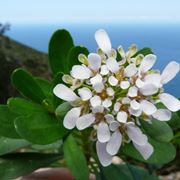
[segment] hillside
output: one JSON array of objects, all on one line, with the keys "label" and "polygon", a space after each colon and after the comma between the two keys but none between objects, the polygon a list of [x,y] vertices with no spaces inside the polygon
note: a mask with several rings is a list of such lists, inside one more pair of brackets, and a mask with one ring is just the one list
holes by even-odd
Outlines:
[{"label": "hillside", "polygon": [[33,75],[38,76],[44,77],[48,79],[50,78],[50,74],[48,68],[48,55],[44,53],[38,51],[25,45],[11,39],[9,37],[0,35],[0,103],[5,103],[8,97],[18,94],[10,84],[10,76],[13,70],[18,67],[22,67],[26,69],[32,73]]}]

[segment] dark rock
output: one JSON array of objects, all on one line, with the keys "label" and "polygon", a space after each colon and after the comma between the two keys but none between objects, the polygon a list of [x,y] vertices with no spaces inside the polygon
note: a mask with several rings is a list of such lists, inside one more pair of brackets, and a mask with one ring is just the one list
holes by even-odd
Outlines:
[{"label": "dark rock", "polygon": [[20,67],[24,68],[30,72],[35,76],[38,76],[43,77],[46,79],[50,79],[51,75],[48,66],[48,55],[44,53],[38,51],[34,49],[15,41],[5,36],[0,35],[0,103],[6,103],[6,102],[9,97],[14,96],[18,94],[15,90],[10,83],[10,77],[13,70],[19,67]]}]

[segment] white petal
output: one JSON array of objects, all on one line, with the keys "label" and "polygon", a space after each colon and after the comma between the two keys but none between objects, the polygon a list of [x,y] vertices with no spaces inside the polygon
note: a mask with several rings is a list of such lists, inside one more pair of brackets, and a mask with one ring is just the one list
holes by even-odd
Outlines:
[{"label": "white petal", "polygon": [[142,80],[138,78],[135,83],[138,88],[142,88],[145,84]]},{"label": "white petal", "polygon": [[114,116],[110,114],[107,114],[104,116],[108,124],[110,124],[113,120],[114,122]]},{"label": "white petal", "polygon": [[109,58],[108,60],[107,58],[106,64],[109,70],[113,73],[115,73],[119,71],[119,66],[118,62],[114,59],[113,58]]},{"label": "white petal", "polygon": [[112,86],[116,86],[118,83],[118,81],[114,76],[110,76],[108,79],[109,84]]},{"label": "white petal", "polygon": [[106,65],[102,65],[101,68],[100,74],[103,75],[107,75],[109,72],[109,70],[107,66]]},{"label": "white petal", "polygon": [[102,105],[106,108],[110,107],[112,104],[112,103],[111,99],[108,98],[106,99],[102,102]]},{"label": "white petal", "polygon": [[158,120],[163,121],[167,121],[171,119],[171,111],[170,111],[166,109],[159,109],[153,114],[152,115],[153,117]]},{"label": "white petal", "polygon": [[118,112],[121,106],[122,105],[118,102],[117,101],[114,105],[114,111]]},{"label": "white petal", "polygon": [[174,112],[179,110],[180,108],[180,101],[173,96],[167,93],[163,93],[159,95],[159,97],[161,101],[170,111]]},{"label": "white petal", "polygon": [[91,74],[91,73],[90,69],[85,66],[81,65],[74,65],[72,68],[71,73],[70,71],[71,76],[75,78],[76,79],[81,79],[82,80],[90,78]]},{"label": "white petal", "polygon": [[121,81],[120,86],[122,89],[126,89],[129,88],[130,84],[129,81]]},{"label": "white petal", "polygon": [[127,97],[123,97],[125,98],[122,98],[122,104],[129,104],[131,100],[131,99]]},{"label": "white petal", "polygon": [[125,77],[130,77],[134,76],[137,72],[137,68],[136,68],[135,64],[131,64],[129,65],[124,69],[124,73]]},{"label": "white petal", "polygon": [[122,140],[122,136],[120,132],[118,131],[120,130],[118,130],[114,132],[111,137],[109,142],[107,144],[106,148],[107,152],[111,155],[114,155],[118,153],[116,152],[118,152],[121,145]]},{"label": "white petal", "polygon": [[110,133],[108,125],[104,122],[100,122],[102,123],[99,123],[97,131],[97,135],[98,141],[104,143],[109,141],[110,139]]},{"label": "white petal", "polygon": [[180,69],[180,67],[179,63],[178,63],[174,61],[173,61],[169,63],[165,68],[162,73],[161,77],[161,81],[164,85],[165,84],[171,80],[176,76]]},{"label": "white petal", "polygon": [[122,111],[121,111],[119,112],[118,112],[117,116],[117,120],[122,123],[126,123],[128,116],[126,112]]},{"label": "white petal", "polygon": [[94,70],[98,70],[100,68],[101,64],[101,58],[98,54],[94,53],[90,53],[88,56],[88,60],[89,68]]},{"label": "white petal", "polygon": [[82,100],[85,101],[89,100],[92,96],[92,94],[91,90],[85,87],[84,87],[80,89],[78,89],[78,93]]},{"label": "white petal", "polygon": [[146,100],[143,100],[139,103],[141,104],[141,108],[144,113],[148,115],[150,115],[154,114],[157,110],[156,106],[152,103]]},{"label": "white petal", "polygon": [[104,166],[109,166],[112,162],[112,156],[111,155],[107,153],[106,148],[106,144],[108,143],[100,143],[98,140],[96,143],[96,149],[97,153],[100,163]]},{"label": "white petal", "polygon": [[145,84],[144,86],[140,88],[140,91],[143,95],[148,96],[152,95],[157,93],[159,89],[153,84]]},{"label": "white petal", "polygon": [[101,83],[103,79],[101,75],[99,74],[97,74],[97,75],[90,79],[90,83],[94,85],[94,84],[99,83]]},{"label": "white petal", "polygon": [[81,112],[81,108],[79,107],[77,108],[73,108],[69,111],[67,113],[64,118],[63,124],[65,128],[69,129],[73,129],[75,127],[76,121],[79,117]]},{"label": "white petal", "polygon": [[132,88],[131,86],[128,90],[128,96],[131,97],[136,97],[137,96],[138,88],[134,86]]},{"label": "white petal", "polygon": [[147,142],[147,136],[142,133],[142,132],[139,128],[132,124],[127,124],[127,133],[129,138],[134,142],[139,145],[145,145]]},{"label": "white petal", "polygon": [[76,125],[77,129],[82,130],[88,127],[95,121],[95,117],[94,114],[87,114],[85,115],[84,115],[78,118],[76,122]]},{"label": "white petal", "polygon": [[146,161],[152,154],[153,154],[154,150],[153,146],[149,143],[148,142],[144,145],[139,145],[135,143],[133,143],[134,146],[139,152],[143,157]]},{"label": "white petal", "polygon": [[144,73],[151,69],[155,63],[156,61],[156,56],[152,54],[149,54],[145,56],[141,63],[139,69],[140,74],[141,72]]},{"label": "white petal", "polygon": [[95,96],[91,98],[90,101],[92,107],[96,107],[101,105],[101,98],[99,96]]},{"label": "white petal", "polygon": [[109,128],[111,131],[115,131],[119,128],[120,124],[118,121],[112,121],[109,126]]},{"label": "white petal", "polygon": [[108,87],[106,90],[107,94],[110,96],[114,96],[115,92],[114,91],[111,87]]},{"label": "white petal", "polygon": [[101,93],[104,89],[104,85],[101,81],[101,83],[97,83],[93,85],[94,90],[98,93]]},{"label": "white petal", "polygon": [[95,39],[98,45],[105,53],[109,53],[111,49],[111,43],[108,35],[105,30],[101,29],[97,31],[96,31],[95,35]]},{"label": "white petal", "polygon": [[160,74],[154,73],[156,74],[149,74],[144,77],[144,82],[147,84],[152,84],[156,86],[157,87],[161,87],[162,86],[161,83],[161,78]]},{"label": "white petal", "polygon": [[104,107],[100,105],[98,106],[97,106],[93,108],[92,107],[92,111],[95,115],[95,113],[102,113],[104,111]]},{"label": "white petal", "polygon": [[135,110],[141,109],[140,108],[140,103],[135,100],[132,100],[130,103],[131,108]]},{"label": "white petal", "polygon": [[66,101],[71,102],[76,100],[80,98],[73,92],[73,90],[62,84],[58,84],[58,86],[57,84],[53,90],[53,93],[58,97],[61,99],[65,100]]},{"label": "white petal", "polygon": [[142,110],[140,109],[136,110],[130,107],[128,110],[130,114],[135,116],[138,117],[142,114]]}]

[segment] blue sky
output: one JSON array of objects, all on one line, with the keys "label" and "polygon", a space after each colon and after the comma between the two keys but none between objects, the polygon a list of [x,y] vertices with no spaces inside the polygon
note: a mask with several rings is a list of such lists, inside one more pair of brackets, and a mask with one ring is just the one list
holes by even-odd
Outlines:
[{"label": "blue sky", "polygon": [[117,0],[63,0],[4,0],[0,0],[0,22],[21,22],[25,23],[36,22],[55,22],[59,21],[64,22],[98,22],[127,21],[161,21],[180,22],[180,0]]}]

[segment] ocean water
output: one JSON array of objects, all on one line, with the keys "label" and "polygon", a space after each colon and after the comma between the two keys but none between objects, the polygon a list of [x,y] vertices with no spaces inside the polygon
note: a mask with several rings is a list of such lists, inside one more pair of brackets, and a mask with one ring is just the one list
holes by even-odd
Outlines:
[{"label": "ocean water", "polygon": [[[44,52],[48,52],[48,43],[53,32],[59,29],[67,29],[71,34],[73,38],[76,45],[82,45],[88,48],[90,52],[96,52],[97,46],[94,37],[95,31],[101,28],[105,29],[108,33],[111,39],[114,48],[122,45],[126,49],[133,43],[137,44],[139,48],[148,47],[152,48],[153,52],[157,55],[158,58],[154,68],[158,68],[162,71],[166,64],[172,60],[175,60],[180,63],[180,24],[175,24],[171,23],[167,24],[157,23],[117,23],[107,24],[99,23],[101,24],[75,23],[70,24],[64,23],[54,24],[12,24],[11,29],[7,34],[7,35],[16,40],[29,46]],[[165,90],[170,93],[180,98],[180,72],[174,79],[165,86]]]}]

